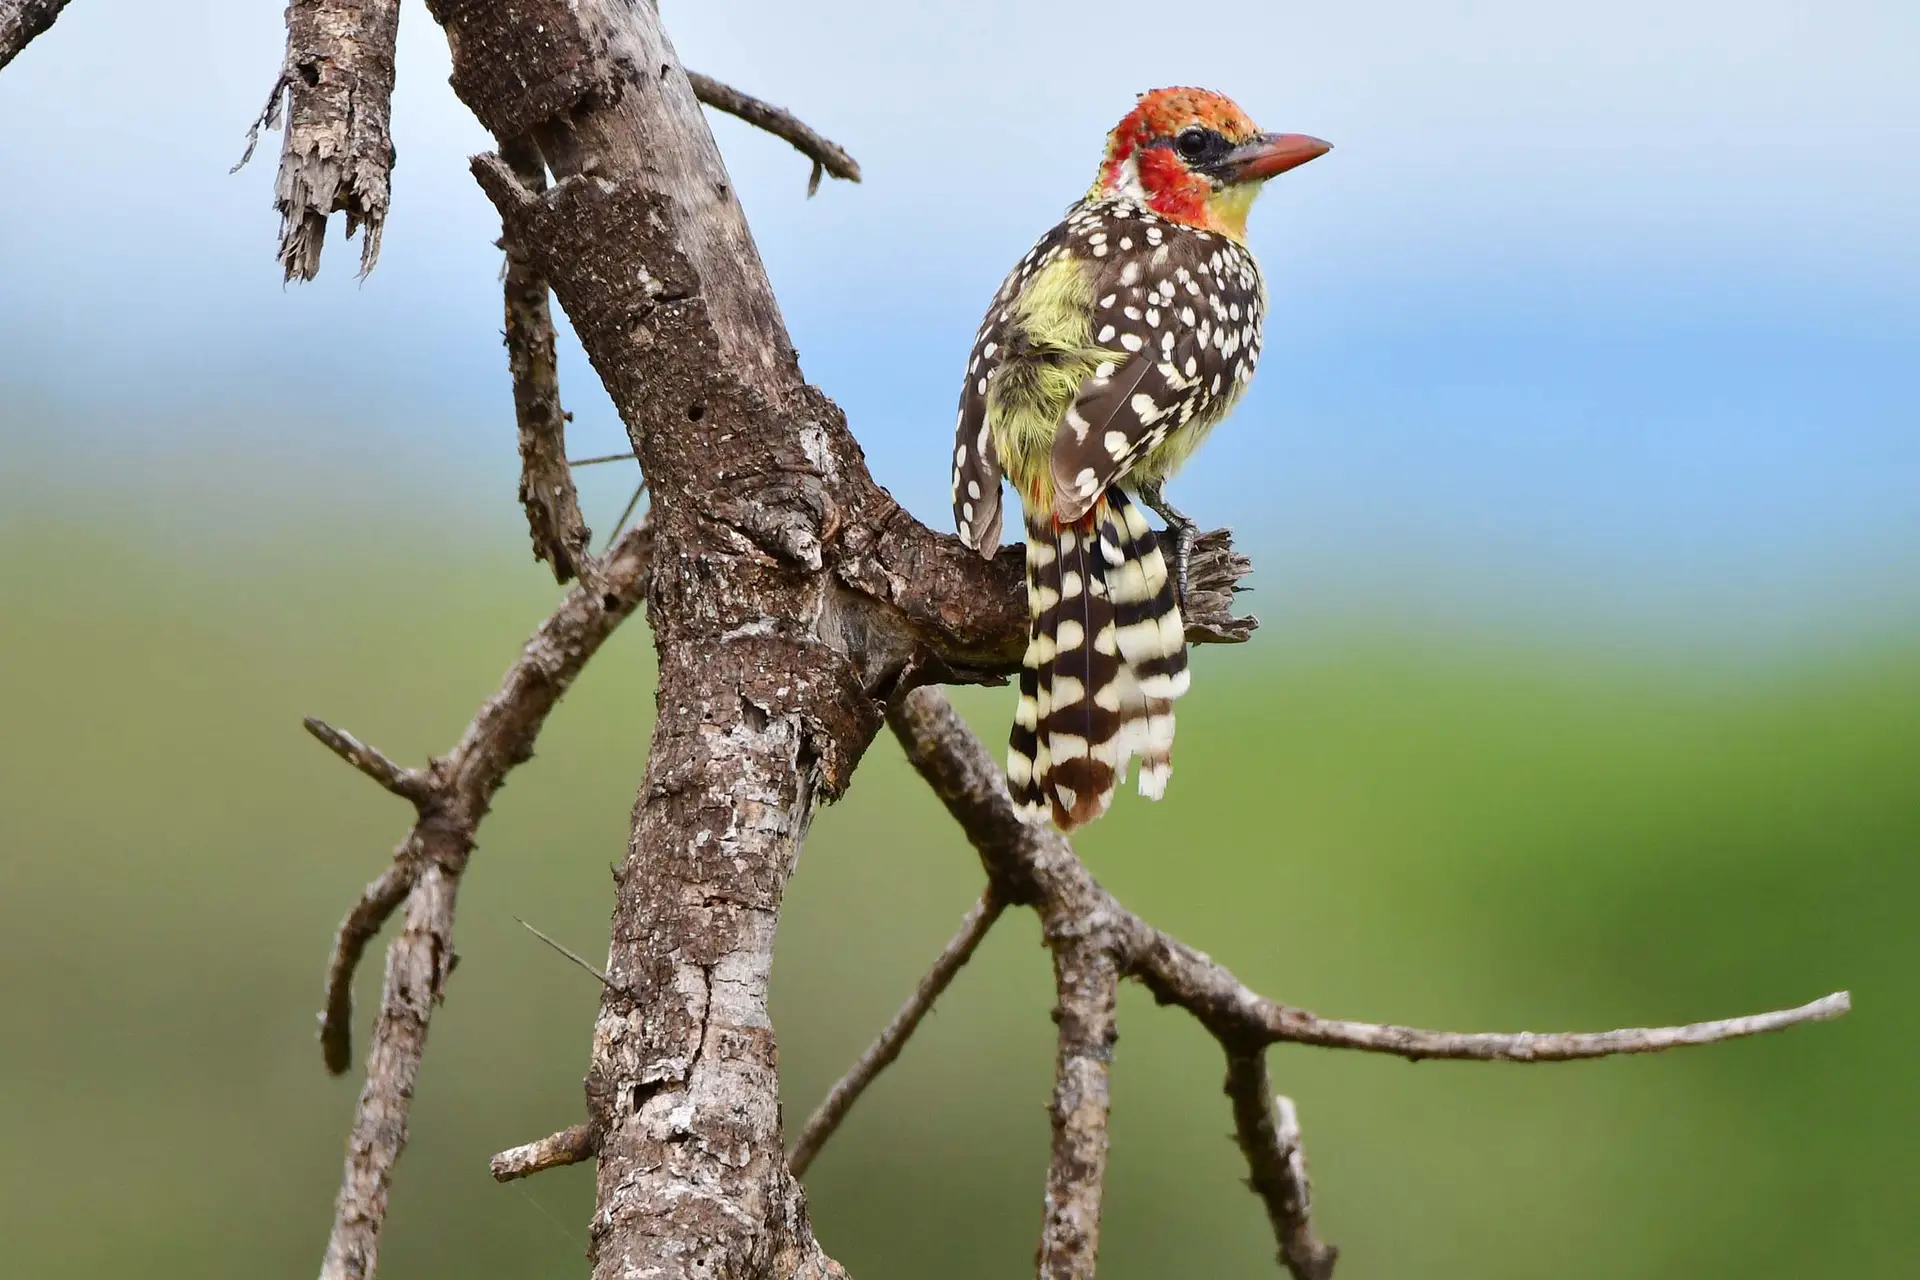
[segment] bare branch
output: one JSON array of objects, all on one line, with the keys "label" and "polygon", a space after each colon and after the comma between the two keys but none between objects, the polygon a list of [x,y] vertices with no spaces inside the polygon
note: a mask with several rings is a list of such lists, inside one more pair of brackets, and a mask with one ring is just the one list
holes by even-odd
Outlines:
[{"label": "bare branch", "polygon": [[1100,920],[1083,921],[1070,937],[1050,936],[1056,981],[1058,1038],[1055,1085],[1049,1112],[1053,1132],[1038,1263],[1039,1280],[1092,1280],[1096,1269],[1103,1187],[1109,1145],[1110,1075],[1113,1045],[1117,1037],[1116,1012],[1119,971],[1112,946],[1100,936]]},{"label": "bare branch", "polygon": [[492,1157],[490,1163],[491,1176],[497,1181],[505,1183],[550,1169],[584,1162],[595,1155],[597,1145],[589,1125],[582,1123],[528,1144],[500,1152]]},{"label": "bare branch", "polygon": [[[565,428],[569,417],[560,406],[555,335],[547,281],[509,228],[503,228],[501,246],[507,256],[503,282],[505,313],[504,338],[512,380],[522,471],[518,496],[527,517],[535,558],[549,563],[557,582],[566,583],[584,570],[591,535],[580,510],[576,488],[565,455]],[[501,140],[499,154],[523,186],[536,195],[547,188],[545,163],[532,137],[523,134]]]},{"label": "bare branch", "polygon": [[[347,1067],[351,1050],[351,984],[354,970],[367,942],[404,896],[407,926],[389,947],[383,998],[369,1053],[321,1280],[365,1280],[373,1274],[393,1170],[407,1142],[409,1111],[432,1014],[456,961],[452,935],[456,894],[482,820],[508,771],[527,758],[547,715],[600,645],[645,596],[651,561],[651,531],[644,526],[622,539],[605,561],[602,581],[573,589],[525,646],[497,693],[484,703],[459,743],[424,776],[419,818],[385,873],[366,890],[339,930],[329,964],[321,1037],[325,1061],[336,1074]],[[359,755],[372,750],[329,728],[341,745],[317,735],[378,780],[399,766],[362,764]]]},{"label": "bare branch", "polygon": [[802,1175],[876,1076],[895,1061],[906,1043],[935,1002],[973,954],[1004,909],[989,889],[964,917],[960,927],[911,996],[876,1039],[837,1082],[807,1120],[788,1157],[789,1170],[797,1177]]},{"label": "bare branch", "polygon": [[404,849],[364,892],[339,925],[327,968],[324,1010],[320,1017],[319,1037],[326,1067],[331,1074],[344,1074],[351,1062],[352,979],[365,948],[413,886],[413,864],[404,857]]},{"label": "bare branch", "polygon": [[567,466],[574,467],[597,465],[615,462],[635,460],[635,455],[631,450],[620,453],[567,460]]},{"label": "bare branch", "polygon": [[1318,1018],[1305,1011],[1275,1006],[1274,1040],[1389,1053],[1415,1060],[1423,1058],[1515,1062],[1556,1062],[1665,1051],[1673,1048],[1704,1045],[1782,1031],[1800,1024],[1837,1019],[1851,1010],[1850,993],[1841,990],[1794,1008],[1675,1026],[1560,1033],[1458,1033]]},{"label": "bare branch", "polygon": [[1224,1090],[1231,1101],[1237,1142],[1249,1167],[1249,1186],[1262,1199],[1279,1248],[1279,1259],[1295,1280],[1331,1280],[1339,1250],[1316,1239],[1311,1222],[1312,1203],[1311,1186],[1293,1100],[1273,1094],[1263,1048],[1229,1049]]},{"label": "bare branch", "polygon": [[279,255],[286,280],[312,280],[317,275],[329,213],[344,211],[348,238],[364,227],[359,275],[366,276],[377,262],[389,201],[394,152],[389,126],[400,0],[291,0],[286,13],[288,37],[285,61],[264,109],[249,133],[244,166],[262,127],[273,127],[280,119],[283,92],[286,96],[286,127],[274,203],[282,218]]},{"label": "bare branch", "polygon": [[1681,1026],[1558,1033],[1460,1033],[1324,1018],[1306,1010],[1274,1002],[1247,989],[1232,974],[1205,955],[1138,921],[1131,949],[1130,974],[1144,983],[1162,1002],[1183,1006],[1223,1040],[1244,1039],[1252,1043],[1286,1042],[1391,1054],[1412,1060],[1433,1059],[1527,1062],[1552,1062],[1661,1051],[1775,1032],[1803,1023],[1834,1019],[1850,1011],[1850,996],[1838,991],[1799,1007]]},{"label": "bare branch", "polygon": [[0,0],[0,68],[4,68],[33,40],[50,28],[69,0]]},{"label": "bare branch", "polygon": [[431,793],[431,783],[424,775],[395,763],[375,748],[315,717],[305,717],[302,722],[307,731],[335,754],[390,792],[417,804],[424,803]]},{"label": "bare branch", "polygon": [[823,171],[833,177],[857,183],[861,178],[859,166],[845,150],[816,132],[789,112],[746,94],[701,73],[689,71],[688,76],[697,97],[702,103],[743,120],[788,142],[814,163],[807,190],[810,197],[817,191]]},{"label": "bare branch", "polygon": [[407,897],[406,926],[389,948],[381,1012],[376,1022],[346,1158],[333,1226],[320,1274],[321,1280],[365,1280],[374,1273],[393,1171],[408,1139],[408,1116],[432,1012],[441,999],[455,959],[450,942],[459,872],[431,864],[424,866]]},{"label": "bare branch", "polygon": [[1296,1043],[1394,1054],[1402,1057],[1545,1062],[1660,1051],[1767,1033],[1843,1015],[1851,1008],[1848,992],[1837,992],[1796,1008],[1675,1027],[1631,1028],[1589,1033],[1458,1033],[1322,1018],[1308,1011],[1274,1002],[1250,990],[1223,966],[1130,913],[1092,879],[1063,838],[1049,827],[1024,823],[1007,796],[1000,771],[974,735],[937,690],[922,689],[905,698],[889,719],[912,761],[965,830],[995,882],[1013,888],[1014,900],[1035,906],[1043,915],[1085,920],[1110,912],[1123,932],[1125,973],[1146,985],[1160,1001],[1187,1009],[1225,1043]]}]

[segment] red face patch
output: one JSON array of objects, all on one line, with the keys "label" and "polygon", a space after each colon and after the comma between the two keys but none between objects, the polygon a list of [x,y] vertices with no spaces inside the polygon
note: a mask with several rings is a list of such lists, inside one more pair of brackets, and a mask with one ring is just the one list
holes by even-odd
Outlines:
[{"label": "red face patch", "polygon": [[1234,102],[1223,95],[1199,88],[1175,87],[1143,93],[1133,109],[1109,133],[1099,184],[1112,191],[1123,185],[1126,165],[1131,158],[1151,207],[1167,217],[1198,225],[1204,223],[1211,183],[1191,171],[1172,148],[1155,144],[1169,142],[1185,129],[1196,125],[1215,131],[1236,144],[1258,135],[1255,124]]}]

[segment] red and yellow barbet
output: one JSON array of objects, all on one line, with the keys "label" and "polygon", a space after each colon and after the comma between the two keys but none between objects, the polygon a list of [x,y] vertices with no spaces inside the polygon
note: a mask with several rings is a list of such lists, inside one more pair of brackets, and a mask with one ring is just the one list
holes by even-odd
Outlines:
[{"label": "red and yellow barbet", "polygon": [[[1109,135],[1098,177],[1086,195],[1022,259],[997,292],[974,342],[960,399],[952,497],[961,538],[986,557],[999,547],[1001,479],[1011,479],[1025,511],[1030,632],[1006,767],[1011,794],[1025,813],[1070,829],[1102,815],[1137,755],[1140,793],[1158,799],[1168,782],[1174,726],[1172,703],[1189,685],[1181,606],[1195,525],[1163,500],[1162,485],[1231,409],[1255,371],[1267,298],[1258,267],[1244,243],[1247,212],[1263,181],[1327,152],[1328,144],[1300,134],[1262,134],[1232,101],[1204,89],[1172,88],[1147,93]],[[1143,503],[1163,516],[1174,544],[1172,567],[1139,507]]]}]

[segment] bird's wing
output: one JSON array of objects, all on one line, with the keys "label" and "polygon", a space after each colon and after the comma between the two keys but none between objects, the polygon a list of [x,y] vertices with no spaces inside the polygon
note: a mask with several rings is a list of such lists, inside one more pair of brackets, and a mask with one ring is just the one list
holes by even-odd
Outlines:
[{"label": "bird's wing", "polygon": [[1040,238],[1003,281],[976,334],[961,395],[956,429],[952,492],[953,510],[961,539],[988,559],[998,551],[1001,532],[1001,484],[1005,472],[998,456],[990,422],[989,395],[995,375],[1015,351],[1027,348],[1019,307],[1022,291],[1068,250],[1069,227],[1064,221]]},{"label": "bird's wing", "polygon": [[1090,340],[1109,355],[1085,382],[1054,436],[1051,462],[1057,519],[1078,519],[1103,491],[1196,417],[1214,418],[1237,397],[1257,360],[1264,292],[1250,254],[1217,238],[1172,232],[1149,253],[1139,253],[1104,268],[1096,284]]},{"label": "bird's wing", "polygon": [[988,415],[988,388],[1006,344],[1004,301],[998,297],[976,337],[960,400],[955,439],[952,480],[952,507],[961,541],[990,559],[999,547],[1001,532],[1001,490],[1003,470],[992,436]]}]

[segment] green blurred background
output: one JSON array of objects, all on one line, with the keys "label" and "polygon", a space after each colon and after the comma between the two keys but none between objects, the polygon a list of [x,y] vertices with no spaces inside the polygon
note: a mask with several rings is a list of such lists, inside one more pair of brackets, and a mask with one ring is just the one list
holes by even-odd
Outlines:
[{"label": "green blurred background", "polygon": [[[1095,872],[1131,905],[1227,962],[1259,989],[1330,1014],[1461,1028],[1573,1028],[1694,1019],[1779,1006],[1850,986],[1859,1010],[1840,1023],[1652,1058],[1538,1067],[1432,1064],[1282,1048],[1271,1065],[1304,1116],[1325,1235],[1343,1247],[1345,1276],[1907,1276],[1913,1268],[1917,940],[1910,918],[1920,826],[1920,645],[1897,631],[1727,667],[1357,622],[1318,632],[1274,616],[1249,648],[1201,653],[1173,793],[1158,807],[1127,799],[1081,843]],[[511,511],[475,528],[307,510],[256,524],[239,550],[219,550],[165,513],[231,505],[204,482],[161,476],[143,490],[54,503],[34,484],[12,488],[0,524],[0,697],[9,726],[0,750],[0,971],[5,971],[0,1226],[13,1276],[306,1275],[318,1262],[357,1080],[326,1077],[311,1033],[329,931],[404,829],[408,814],[301,733],[299,716],[319,713],[411,761],[449,745],[555,595],[519,548]],[[385,1276],[579,1275],[592,1178],[580,1168],[501,1188],[486,1177],[487,1155],[577,1119],[595,987],[513,923],[517,914],[591,955],[603,951],[610,887],[650,722],[650,644],[634,624],[588,670],[487,822],[459,909],[460,968],[434,1029],[393,1204]],[[1014,1276],[1030,1265],[1044,1164],[1051,1047],[1048,966],[1026,915],[1007,920],[809,1176],[819,1232],[856,1275]],[[784,917],[775,993],[788,1116],[796,1122],[899,1002],[979,889],[975,859],[883,737],[845,800],[815,824]],[[1271,1244],[1231,1147],[1217,1051],[1187,1019],[1129,990],[1123,1001],[1103,1275],[1271,1275]],[[961,701],[996,740],[1008,694],[986,690]],[[380,973],[377,960],[362,972],[362,1025]]]}]

